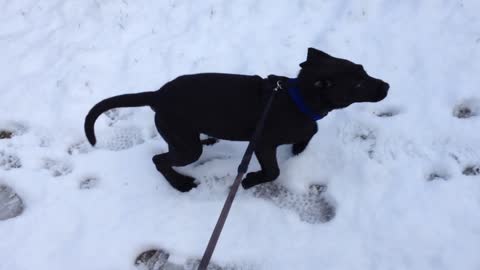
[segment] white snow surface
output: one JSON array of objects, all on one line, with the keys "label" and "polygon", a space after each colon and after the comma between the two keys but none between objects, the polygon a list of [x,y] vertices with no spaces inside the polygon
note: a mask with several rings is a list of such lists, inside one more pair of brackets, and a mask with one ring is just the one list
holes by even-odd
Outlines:
[{"label": "white snow surface", "polygon": [[[213,257],[214,263],[254,269],[466,269],[480,269],[480,176],[461,173],[469,166],[480,166],[480,37],[479,0],[449,1],[428,0],[420,1],[338,1],[316,0],[267,1],[103,0],[67,1],[1,0],[0,9],[0,128],[15,131],[13,138],[0,140],[0,152],[18,158],[21,168],[0,166],[0,184],[10,185],[25,203],[23,215],[0,222],[0,270],[75,270],[106,270],[135,269],[133,263],[137,255],[150,248],[161,248],[170,252],[172,261],[180,263],[189,258],[201,258],[247,143],[225,141],[205,149],[201,161],[178,170],[196,177],[201,184],[197,189],[183,194],[172,189],[154,167],[150,157],[167,150],[167,145],[158,135],[153,123],[153,112],[147,108],[119,109],[99,118],[95,129],[100,146],[92,148],[85,141],[82,122],[88,110],[101,99],[118,94],[155,90],[178,75],[207,72],[295,76],[309,46],[361,64],[369,73],[390,83],[390,94],[383,102],[358,104],[331,113],[318,123],[319,131],[305,151],[297,157],[290,157],[288,145],[278,151],[282,176],[276,181],[295,193],[304,193],[312,183],[328,185],[327,194],[336,209],[336,216],[330,222],[313,224],[303,222],[295,212],[254,196],[250,191],[240,190]],[[457,118],[454,114],[469,107],[471,118]],[[250,167],[251,172],[260,168],[255,158]]]}]

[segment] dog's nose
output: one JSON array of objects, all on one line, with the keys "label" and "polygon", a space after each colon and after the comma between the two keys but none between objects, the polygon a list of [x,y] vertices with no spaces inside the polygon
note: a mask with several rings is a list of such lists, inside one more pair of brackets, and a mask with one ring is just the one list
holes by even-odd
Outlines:
[{"label": "dog's nose", "polygon": [[385,82],[381,81],[379,82],[381,82],[379,86],[376,91],[376,95],[375,102],[383,100],[387,95],[388,94],[389,84]]},{"label": "dog's nose", "polygon": [[389,84],[385,82],[384,81],[381,87],[383,91],[388,92],[389,88]]}]

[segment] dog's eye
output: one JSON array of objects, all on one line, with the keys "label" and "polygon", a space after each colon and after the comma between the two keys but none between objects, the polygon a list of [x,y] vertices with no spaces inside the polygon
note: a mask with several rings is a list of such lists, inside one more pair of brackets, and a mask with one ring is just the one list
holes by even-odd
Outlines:
[{"label": "dog's eye", "polygon": [[333,84],[330,80],[319,80],[314,83],[314,85],[315,87],[320,88],[329,88],[334,85]]},{"label": "dog's eye", "polygon": [[354,87],[354,88],[358,88],[362,87],[365,81],[363,80],[361,81],[360,81],[357,83],[356,84]]},{"label": "dog's eye", "polygon": [[324,84],[322,80],[318,80],[320,81],[316,81],[314,84],[315,87],[319,88],[323,88]]}]

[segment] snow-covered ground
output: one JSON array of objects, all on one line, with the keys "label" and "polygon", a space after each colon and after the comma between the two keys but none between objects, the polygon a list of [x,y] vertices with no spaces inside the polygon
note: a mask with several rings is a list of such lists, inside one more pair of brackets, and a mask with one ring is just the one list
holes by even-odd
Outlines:
[{"label": "snow-covered ground", "polygon": [[[151,161],[153,155],[166,150],[166,144],[155,132],[152,113],[148,108],[115,110],[100,118],[96,126],[100,147],[92,148],[86,144],[83,132],[83,119],[90,107],[103,98],[122,93],[154,90],[180,74],[208,72],[295,76],[308,47],[316,47],[333,55],[361,63],[371,75],[386,80],[391,86],[388,98],[377,104],[358,104],[330,114],[318,123],[319,131],[305,152],[297,157],[290,157],[288,146],[282,147],[278,154],[282,171],[278,182],[288,191],[282,202],[259,198],[250,191],[240,190],[213,257],[215,263],[240,269],[480,269],[480,18],[480,1],[378,1],[318,1],[314,0],[270,1],[102,0],[68,1],[1,0],[0,6],[0,139],[0,176],[0,185],[9,186],[23,200],[24,208],[22,215],[0,221],[0,270],[38,269],[102,270],[135,269],[134,260],[143,251],[154,248],[169,251],[171,263],[183,264],[185,260],[201,256],[217,218],[246,144],[225,142],[206,148],[200,161],[180,170],[197,177],[202,184],[190,193],[181,194],[172,189],[155,169]],[[327,185],[324,197],[335,207],[335,217],[329,222],[306,222],[298,212],[311,184]],[[251,170],[259,168],[254,159]]]}]

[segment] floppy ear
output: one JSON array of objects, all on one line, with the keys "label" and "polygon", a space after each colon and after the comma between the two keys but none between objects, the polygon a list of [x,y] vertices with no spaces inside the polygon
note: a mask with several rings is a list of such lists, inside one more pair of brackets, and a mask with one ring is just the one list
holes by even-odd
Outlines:
[{"label": "floppy ear", "polygon": [[332,58],[332,57],[324,52],[321,51],[314,48],[308,48],[307,60],[299,65],[303,68],[310,66],[316,66],[320,65],[325,61]]},{"label": "floppy ear", "polygon": [[314,48],[308,48],[307,61],[311,61],[315,62],[320,61],[327,59],[332,58],[331,56],[324,52],[316,49]]}]

